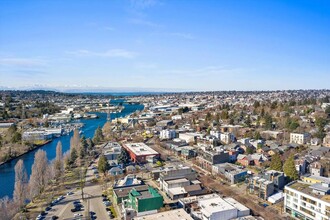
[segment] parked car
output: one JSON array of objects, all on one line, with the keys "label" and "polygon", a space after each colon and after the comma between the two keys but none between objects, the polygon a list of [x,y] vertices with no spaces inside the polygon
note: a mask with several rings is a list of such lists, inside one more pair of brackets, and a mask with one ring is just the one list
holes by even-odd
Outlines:
[{"label": "parked car", "polygon": [[81,208],[80,207],[76,207],[72,209],[71,208],[71,212],[74,212],[81,211]]},{"label": "parked car", "polygon": [[77,217],[84,216],[80,213],[76,213],[75,212],[74,217]]},{"label": "parked car", "polygon": [[55,220],[59,218],[59,217],[55,215],[56,216],[52,216],[51,219],[51,220]]},{"label": "parked car", "polygon": [[108,201],[105,201],[103,202],[105,206],[110,206],[112,204]]},{"label": "parked car", "polygon": [[45,208],[45,211],[48,211],[52,209],[52,208],[48,206],[48,207]]},{"label": "parked car", "polygon": [[66,195],[68,196],[74,194],[72,191],[69,191]]}]

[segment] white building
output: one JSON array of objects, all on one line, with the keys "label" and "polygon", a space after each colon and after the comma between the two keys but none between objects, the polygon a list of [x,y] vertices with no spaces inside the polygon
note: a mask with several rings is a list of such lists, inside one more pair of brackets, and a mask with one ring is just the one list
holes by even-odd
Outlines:
[{"label": "white building", "polygon": [[210,131],[210,135],[211,135],[217,138],[218,139],[220,139],[221,134],[220,131],[216,131],[212,130]]},{"label": "white building", "polygon": [[166,130],[168,129],[160,131],[160,139],[172,139],[176,138],[176,131],[174,130]]},{"label": "white building", "polygon": [[289,214],[293,217],[297,219],[314,220],[330,220],[330,183],[318,183],[310,185],[304,182],[297,181],[289,184],[285,186],[285,193],[284,204],[285,212]]},{"label": "white building", "polygon": [[182,120],[182,115],[175,115],[170,118],[173,120]]},{"label": "white building", "polygon": [[203,220],[227,220],[235,218],[240,217],[246,216],[250,214],[250,210],[246,207],[232,198],[228,198],[222,199],[219,195],[215,194],[213,194],[209,196],[206,196],[202,199],[198,199],[198,205],[200,208],[200,213],[191,213],[194,215],[199,217]]},{"label": "white building", "polygon": [[235,136],[231,133],[225,132],[227,133],[221,133],[220,136],[220,141],[226,144],[230,144],[230,143],[234,142],[235,138]]},{"label": "white building", "polygon": [[307,143],[310,139],[310,137],[311,137],[309,133],[290,133],[290,143],[294,143],[302,145]]}]

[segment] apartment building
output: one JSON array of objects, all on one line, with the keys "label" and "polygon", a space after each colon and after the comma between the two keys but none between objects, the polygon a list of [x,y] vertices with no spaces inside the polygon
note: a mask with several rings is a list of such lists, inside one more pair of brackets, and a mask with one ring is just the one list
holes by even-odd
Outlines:
[{"label": "apartment building", "polygon": [[315,220],[330,220],[330,183],[318,183],[310,185],[304,182],[297,181],[289,184],[285,186],[285,193],[284,204],[285,212],[291,215],[294,219]]},{"label": "apartment building", "polygon": [[160,131],[160,139],[165,140],[163,139],[167,140],[170,140],[176,138],[176,131],[174,130],[169,130],[168,129]]},{"label": "apartment building", "polygon": [[271,196],[274,192],[274,182],[270,181],[260,177],[256,176],[257,177],[252,177],[248,179],[248,184],[247,188],[250,194],[251,193],[255,194],[260,198],[267,200],[269,196]]},{"label": "apartment building", "polygon": [[310,141],[311,135],[308,133],[290,133],[290,143],[294,143],[302,145],[305,144]]}]

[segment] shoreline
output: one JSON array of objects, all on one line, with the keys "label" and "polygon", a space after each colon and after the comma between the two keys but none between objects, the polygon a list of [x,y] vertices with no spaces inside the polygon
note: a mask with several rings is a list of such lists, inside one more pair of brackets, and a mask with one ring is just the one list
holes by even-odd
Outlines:
[{"label": "shoreline", "polygon": [[22,156],[35,150],[53,141],[53,139],[51,140],[49,140],[44,143],[43,143],[39,145],[34,145],[35,147],[30,150],[27,151],[12,158],[11,158],[8,160],[4,162],[2,162],[1,161],[0,166],[7,164],[5,163],[9,163],[14,160]]}]

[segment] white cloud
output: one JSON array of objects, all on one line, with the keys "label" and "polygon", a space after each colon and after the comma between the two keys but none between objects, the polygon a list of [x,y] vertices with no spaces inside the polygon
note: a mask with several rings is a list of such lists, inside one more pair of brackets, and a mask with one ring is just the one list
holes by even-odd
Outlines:
[{"label": "white cloud", "polygon": [[0,66],[20,67],[38,67],[46,65],[46,61],[41,59],[31,58],[0,58]]},{"label": "white cloud", "polygon": [[131,1],[131,6],[135,8],[142,9],[150,8],[151,7],[162,4],[159,0],[131,0],[130,3]]},{"label": "white cloud", "polygon": [[89,56],[104,57],[108,57],[127,58],[134,58],[139,54],[135,52],[123,49],[113,49],[103,52],[95,52],[87,50],[81,50],[66,52],[77,56]]},{"label": "white cloud", "polygon": [[169,33],[169,35],[182,38],[191,40],[194,39],[196,38],[192,35],[193,34],[188,33],[174,32],[173,33]]}]

